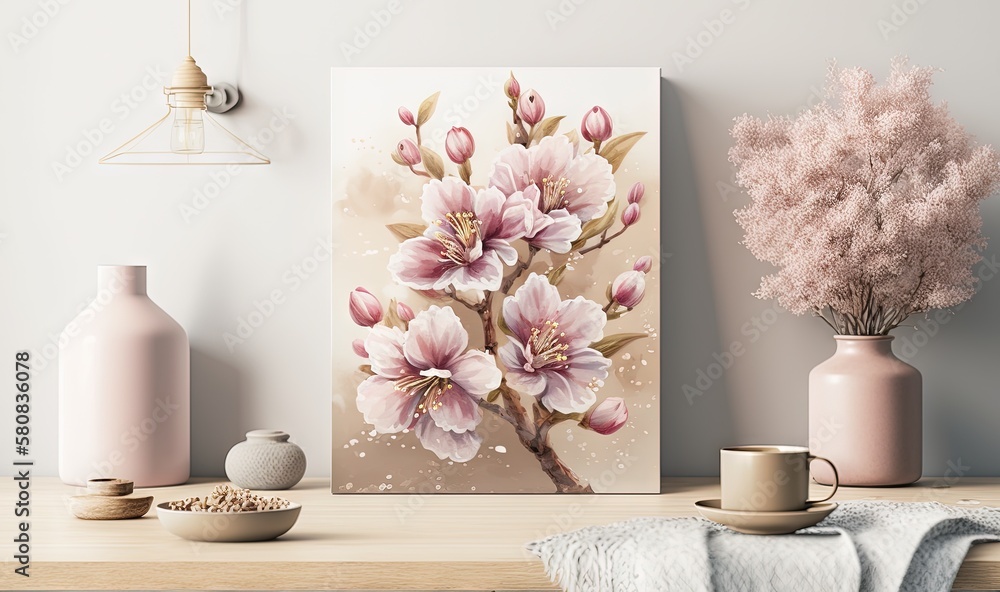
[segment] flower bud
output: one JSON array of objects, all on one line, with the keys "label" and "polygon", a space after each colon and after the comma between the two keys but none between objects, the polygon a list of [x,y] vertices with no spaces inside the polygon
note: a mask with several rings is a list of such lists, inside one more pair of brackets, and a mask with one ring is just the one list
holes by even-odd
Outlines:
[{"label": "flower bud", "polygon": [[511,71],[509,79],[504,84],[504,92],[509,99],[517,99],[520,94],[520,87],[519,83]]},{"label": "flower bud", "polygon": [[529,89],[518,99],[518,116],[524,121],[530,125],[535,125],[543,119],[545,114],[545,107],[544,102],[541,97],[533,90]]},{"label": "flower bud", "polygon": [[648,273],[652,268],[652,260],[651,256],[646,255],[638,258],[633,266],[633,270],[644,273]]},{"label": "flower bud", "polygon": [[414,319],[415,314],[411,307],[404,303],[398,302],[396,306],[396,309],[398,317],[405,322],[408,322]]},{"label": "flower bud", "polygon": [[410,139],[404,139],[398,144],[396,154],[403,162],[410,166],[413,166],[421,162],[421,158],[419,148]]},{"label": "flower bud", "polygon": [[613,300],[630,310],[640,303],[643,298],[645,289],[645,273],[633,270],[621,273],[613,282],[611,291]]},{"label": "flower bud", "polygon": [[400,119],[405,125],[410,126],[414,125],[415,121],[412,112],[405,107],[401,106],[398,110],[398,115]]},{"label": "flower bud", "polygon": [[603,435],[609,435],[619,430],[627,422],[628,416],[627,406],[623,398],[617,397],[610,397],[591,408],[586,414],[580,425]]},{"label": "flower bud", "polygon": [[466,127],[452,127],[447,135],[445,145],[446,152],[450,159],[457,164],[462,164],[471,158],[475,150],[475,143],[471,133]]},{"label": "flower bud", "polygon": [[640,209],[638,203],[630,203],[623,212],[621,218],[622,223],[626,226],[630,226],[636,223],[640,217]]},{"label": "flower bud", "polygon": [[590,142],[600,141],[601,142],[608,140],[612,136],[613,123],[611,118],[607,111],[599,106],[594,106],[584,117],[581,124],[581,132],[584,139]]},{"label": "flower bud", "polygon": [[362,358],[368,359],[369,355],[365,347],[364,340],[360,339],[355,339],[352,343],[352,347],[355,354]]},{"label": "flower bud", "polygon": [[629,204],[638,204],[641,200],[643,198],[645,189],[644,184],[640,182],[637,182],[631,186],[627,195],[627,200]]},{"label": "flower bud", "polygon": [[383,313],[381,304],[375,296],[361,286],[350,293],[349,304],[349,309],[352,320],[360,326],[371,327],[379,323],[382,319]]}]

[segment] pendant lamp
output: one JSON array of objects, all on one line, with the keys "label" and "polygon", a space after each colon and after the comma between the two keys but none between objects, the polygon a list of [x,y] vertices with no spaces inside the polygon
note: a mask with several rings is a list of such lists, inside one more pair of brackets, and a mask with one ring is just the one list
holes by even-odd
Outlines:
[{"label": "pendant lamp", "polygon": [[269,164],[271,160],[217,122],[209,113],[223,113],[233,108],[240,101],[237,89],[228,84],[209,85],[207,77],[191,55],[191,2],[188,0],[188,54],[174,73],[169,86],[163,89],[167,99],[167,111],[160,119],[99,160],[99,164],[165,164],[218,165]]}]

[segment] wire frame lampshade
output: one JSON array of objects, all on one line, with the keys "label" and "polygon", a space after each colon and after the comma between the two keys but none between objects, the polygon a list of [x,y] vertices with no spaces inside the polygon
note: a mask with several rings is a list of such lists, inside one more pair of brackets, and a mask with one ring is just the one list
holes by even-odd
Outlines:
[{"label": "wire frame lampshade", "polygon": [[228,130],[209,115],[205,99],[214,92],[205,74],[190,54],[190,2],[188,9],[188,55],[174,73],[170,85],[163,90],[167,98],[167,111],[160,119],[99,160],[99,164],[151,164],[220,165],[269,164],[270,160],[249,144]]}]

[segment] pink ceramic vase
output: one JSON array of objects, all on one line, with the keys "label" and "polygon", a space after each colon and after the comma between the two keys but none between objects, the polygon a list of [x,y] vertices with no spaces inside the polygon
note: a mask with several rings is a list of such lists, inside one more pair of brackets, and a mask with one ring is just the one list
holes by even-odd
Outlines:
[{"label": "pink ceramic vase", "polygon": [[[891,351],[892,336],[858,336],[836,335],[836,354],[812,369],[809,378],[809,447],[812,454],[828,458],[837,468],[841,486],[893,486],[913,483],[920,478],[922,470],[922,377],[918,370],[899,359]],[[832,472],[820,462],[813,467],[813,476],[820,484],[832,483]]]},{"label": "pink ceramic vase", "polygon": [[182,327],[146,296],[146,268],[142,266],[100,266],[98,270],[98,292],[95,300],[64,329],[59,361],[59,475],[66,484],[83,485],[88,479],[114,477],[133,480],[137,488],[180,484],[188,480],[190,468],[190,380],[188,339]]}]

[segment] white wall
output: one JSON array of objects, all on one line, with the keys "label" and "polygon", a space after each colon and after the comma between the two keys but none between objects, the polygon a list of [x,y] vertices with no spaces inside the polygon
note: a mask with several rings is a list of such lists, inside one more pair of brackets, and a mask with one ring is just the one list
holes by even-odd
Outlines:
[{"label": "white wall", "polygon": [[[330,272],[324,265],[296,288],[282,279],[330,237],[329,66],[339,65],[660,65],[663,69],[665,258],[666,298],[662,463],[664,474],[714,474],[719,446],[741,442],[806,442],[805,380],[809,369],[833,351],[827,332],[818,321],[765,312],[770,306],[749,296],[765,269],[738,244],[741,234],[730,213],[747,199],[731,189],[727,127],[737,113],[789,113],[813,99],[830,58],[885,74],[891,56],[908,53],[916,63],[942,67],[935,94],[948,100],[955,116],[984,142],[1000,142],[1000,120],[995,115],[1000,55],[992,46],[1000,5],[991,2],[926,0],[807,2],[749,0],[701,2],[511,0],[506,2],[366,0],[356,2],[195,0],[193,53],[212,80],[238,81],[245,104],[221,120],[243,136],[256,136],[281,112],[290,120],[262,150],[274,161],[270,167],[248,167],[229,177],[222,169],[102,167],[95,160],[160,115],[163,97],[148,71],[168,74],[184,55],[184,2],[8,0],[0,8],[3,127],[0,142],[0,353],[10,358],[17,349],[43,350],[95,291],[95,265],[107,262],[146,263],[151,296],[189,330],[193,352],[194,471],[219,474],[226,449],[251,427],[285,428],[307,450],[312,475],[329,474]],[[1000,315],[995,314],[1000,282],[986,281],[980,293],[919,349],[911,361],[925,373],[925,473],[998,474],[1000,364],[997,360]],[[40,473],[56,473],[56,371],[51,361],[34,377],[34,453]],[[230,351],[222,337],[276,288],[288,298],[247,341]],[[682,391],[735,340],[748,352],[689,404]],[[1000,237],[1000,205],[995,198],[985,205],[986,234]],[[58,175],[53,168],[81,145],[93,152]],[[757,337],[750,325],[756,317],[773,322]],[[1,406],[0,426],[12,426],[10,405]],[[47,5],[60,7],[52,17],[37,16]],[[106,119],[104,139],[90,132]],[[986,256],[996,262],[1000,248],[993,245]],[[23,18],[45,24],[32,31]],[[337,92],[378,92],[345,87]],[[196,203],[198,193],[215,197]],[[369,40],[358,32],[377,31]]]}]

